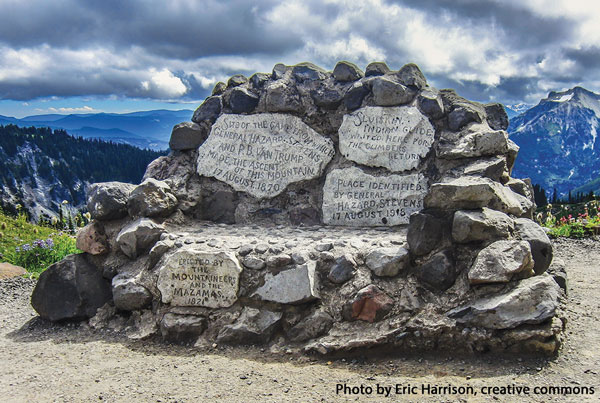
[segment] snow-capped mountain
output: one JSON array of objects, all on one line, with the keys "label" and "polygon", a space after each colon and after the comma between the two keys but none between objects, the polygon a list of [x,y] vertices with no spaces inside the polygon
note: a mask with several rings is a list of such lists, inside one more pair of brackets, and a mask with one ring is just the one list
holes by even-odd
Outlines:
[{"label": "snow-capped mountain", "polygon": [[518,116],[511,119],[508,131],[511,139],[521,147],[512,175],[518,178],[531,177],[533,184],[539,184],[550,194],[554,188],[562,195],[599,177],[600,173],[600,140],[598,136],[600,125],[600,96],[579,86],[563,92],[550,92],[547,98],[540,101],[537,105]]}]

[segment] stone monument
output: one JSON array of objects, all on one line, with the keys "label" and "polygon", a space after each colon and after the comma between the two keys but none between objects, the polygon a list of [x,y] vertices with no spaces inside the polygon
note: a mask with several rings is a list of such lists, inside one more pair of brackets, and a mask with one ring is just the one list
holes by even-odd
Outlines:
[{"label": "stone monument", "polygon": [[567,279],[559,262],[552,262],[552,245],[542,229],[532,220],[534,208],[531,182],[509,177],[519,148],[506,135],[508,119],[502,105],[472,103],[450,90],[438,90],[428,85],[421,71],[413,63],[392,71],[382,62],[369,63],[364,72],[352,63],[339,62],[331,73],[307,62],[292,66],[277,64],[269,74],[237,75],[217,85],[188,122],[174,126],[170,141],[171,153],[152,162],[139,186],[114,182],[92,184],[88,190],[88,208],[94,221],[78,233],[78,246],[84,253],[68,257],[42,273],[31,302],[41,317],[51,320],[87,320],[91,327],[123,331],[133,338],[161,337],[167,341],[203,344],[265,344],[273,351],[293,350],[326,354],[380,346],[393,347],[396,351],[445,350],[452,352],[508,351],[553,354],[558,350],[565,323],[561,313]]}]

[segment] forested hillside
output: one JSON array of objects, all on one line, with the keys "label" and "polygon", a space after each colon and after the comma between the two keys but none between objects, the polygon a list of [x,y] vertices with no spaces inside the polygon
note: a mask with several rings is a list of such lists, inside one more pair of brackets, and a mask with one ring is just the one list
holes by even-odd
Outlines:
[{"label": "forested hillside", "polygon": [[12,125],[0,126],[0,203],[6,211],[14,211],[19,203],[36,218],[43,214],[51,215],[57,212],[59,204],[65,199],[72,208],[82,207],[85,202],[85,187],[91,183],[106,181],[119,181],[139,184],[148,163],[164,153],[139,149],[130,145],[72,137],[66,131],[31,127],[23,128]]}]

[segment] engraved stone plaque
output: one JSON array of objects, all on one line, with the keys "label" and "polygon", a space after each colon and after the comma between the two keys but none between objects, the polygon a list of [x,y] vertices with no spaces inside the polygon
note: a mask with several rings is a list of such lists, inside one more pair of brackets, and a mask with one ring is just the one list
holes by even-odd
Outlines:
[{"label": "engraved stone plaque", "polygon": [[237,191],[243,191],[258,198],[271,198],[283,192],[288,184],[319,177],[335,153],[332,141],[320,135],[294,115],[265,113],[250,115],[239,115],[225,114],[220,116],[212,127],[209,137],[199,148],[197,170],[200,175],[213,177],[230,185]]},{"label": "engraved stone plaque", "polygon": [[423,209],[423,200],[427,192],[427,181],[423,174],[416,174],[376,176],[365,173],[357,167],[338,169],[331,171],[327,176],[324,187],[323,206],[323,219],[325,224],[349,226],[391,226],[409,223],[410,214]]},{"label": "engraved stone plaque", "polygon": [[348,159],[364,165],[376,167],[384,167],[393,172],[399,172],[416,168],[422,159],[431,149],[434,139],[435,130],[428,118],[415,107],[410,106],[392,107],[380,107],[366,106],[344,116],[339,131],[339,145],[341,154]]},{"label": "engraved stone plaque", "polygon": [[216,252],[200,251],[188,248],[179,250],[168,257],[164,265],[159,269],[159,273],[157,286],[161,293],[163,303],[169,303],[174,306],[199,306],[213,308],[230,307],[237,299],[237,294],[239,286],[239,278],[242,268],[233,252]]}]

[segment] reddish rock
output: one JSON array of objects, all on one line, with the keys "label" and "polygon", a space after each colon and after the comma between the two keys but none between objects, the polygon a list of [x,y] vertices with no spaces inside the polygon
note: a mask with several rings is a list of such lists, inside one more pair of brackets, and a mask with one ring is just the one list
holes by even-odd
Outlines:
[{"label": "reddish rock", "polygon": [[388,313],[389,313],[393,306],[393,300],[375,285],[370,285],[358,291],[358,292],[353,300],[345,305],[343,311],[343,315],[346,320],[361,320],[371,322],[379,321]]},{"label": "reddish rock", "polygon": [[26,270],[24,268],[8,263],[0,263],[0,279],[4,279],[16,277],[21,276],[26,274]]},{"label": "reddish rock", "polygon": [[77,248],[92,255],[99,255],[108,252],[109,248],[107,238],[102,225],[97,222],[89,224],[78,232],[76,242]]}]

